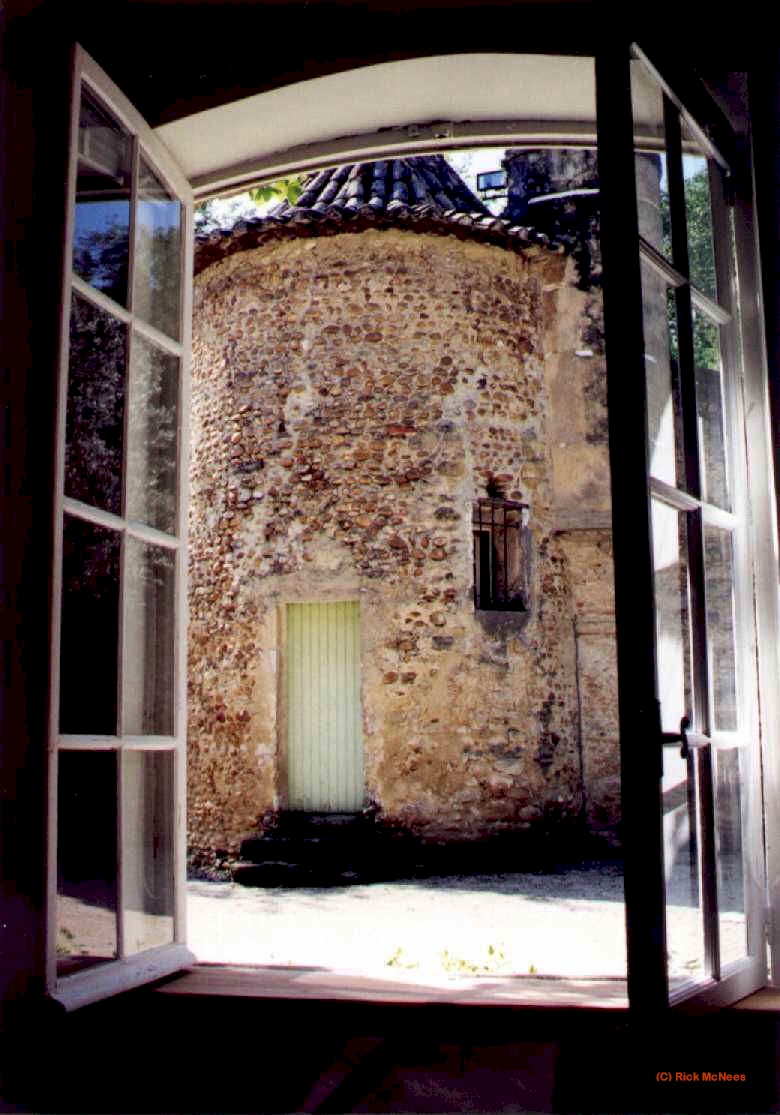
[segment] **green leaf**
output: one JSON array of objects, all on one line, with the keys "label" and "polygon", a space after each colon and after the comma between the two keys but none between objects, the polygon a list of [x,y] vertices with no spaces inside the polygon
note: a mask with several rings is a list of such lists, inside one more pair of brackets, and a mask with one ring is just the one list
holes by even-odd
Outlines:
[{"label": "green leaf", "polygon": [[278,180],[270,184],[254,188],[248,191],[250,197],[256,204],[261,205],[274,200],[280,201],[285,200],[291,205],[296,204],[302,192],[302,179],[300,175]]}]

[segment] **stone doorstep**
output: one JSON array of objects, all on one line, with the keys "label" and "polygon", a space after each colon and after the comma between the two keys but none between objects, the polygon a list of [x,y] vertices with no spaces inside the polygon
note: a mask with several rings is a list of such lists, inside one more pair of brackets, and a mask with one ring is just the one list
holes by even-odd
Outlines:
[{"label": "stone doorstep", "polygon": [[336,838],[292,836],[268,836],[245,839],[241,844],[240,855],[241,860],[255,863],[268,862],[318,862],[335,857],[343,859],[362,854],[360,848],[376,847],[381,842],[363,837],[350,839],[344,836]]},{"label": "stone doorstep", "polygon": [[331,835],[344,830],[352,831],[373,826],[373,814],[360,812],[310,812],[294,810],[286,810],[276,814],[273,825],[268,831],[269,835],[274,833],[298,835],[302,833]]}]

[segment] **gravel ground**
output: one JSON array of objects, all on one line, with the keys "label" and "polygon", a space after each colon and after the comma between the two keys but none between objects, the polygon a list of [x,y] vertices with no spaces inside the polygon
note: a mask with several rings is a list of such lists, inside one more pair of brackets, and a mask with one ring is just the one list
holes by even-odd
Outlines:
[{"label": "gravel ground", "polygon": [[[281,966],[388,975],[418,972],[438,975],[531,974],[571,977],[625,977],[625,936],[622,870],[616,863],[593,863],[546,873],[456,876],[323,888],[248,888],[229,882],[188,882],[187,942],[200,962]],[[60,896],[58,947],[64,969],[82,966],[87,958],[113,957],[116,946],[116,917],[112,909],[78,894]],[[669,883],[667,914],[671,979],[687,981],[702,973],[702,939],[700,914],[691,895],[690,871],[680,869]],[[725,862],[720,893],[721,958],[727,963],[745,954],[745,922],[741,899],[741,871]],[[130,912],[125,931],[138,949],[171,940],[172,918]]]},{"label": "gravel ground", "polygon": [[615,864],[601,864],[549,874],[519,874],[464,876],[327,888],[253,889],[230,883],[188,883],[188,942],[200,962],[326,967],[358,972],[404,971],[464,973],[544,974],[567,976],[625,976],[625,937],[622,874]]}]

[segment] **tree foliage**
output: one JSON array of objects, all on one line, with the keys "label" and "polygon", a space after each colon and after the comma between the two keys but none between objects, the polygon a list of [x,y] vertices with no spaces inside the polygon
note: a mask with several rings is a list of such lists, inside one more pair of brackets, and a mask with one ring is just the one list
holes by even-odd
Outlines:
[{"label": "tree foliage", "polygon": [[[701,171],[685,180],[685,199],[690,277],[695,286],[713,298],[716,294],[716,282],[708,169],[706,165]],[[720,365],[720,352],[718,328],[700,314],[695,314],[693,322],[693,346],[694,364],[697,369],[717,369]],[[662,190],[660,198],[664,253],[671,259],[671,222],[668,192]],[[672,302],[670,299],[669,327],[673,349],[677,350],[678,330]]]},{"label": "tree foliage", "polygon": [[291,176],[266,185],[254,188],[245,193],[228,200],[220,199],[210,199],[195,207],[194,220],[196,234],[208,233],[219,228],[229,228],[243,217],[251,216],[252,205],[261,212],[274,202],[287,201],[291,206],[296,204],[302,192],[304,176]]}]

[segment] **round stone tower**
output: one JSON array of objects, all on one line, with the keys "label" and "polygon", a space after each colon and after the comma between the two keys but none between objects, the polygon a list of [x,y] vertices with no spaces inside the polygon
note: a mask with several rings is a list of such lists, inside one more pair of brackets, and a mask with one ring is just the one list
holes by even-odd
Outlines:
[{"label": "round stone tower", "polygon": [[[609,627],[611,591],[603,399],[592,386],[602,359],[598,346],[583,347],[585,301],[569,257],[537,231],[491,216],[440,156],[341,167],[312,176],[297,202],[198,244],[193,348],[190,614],[190,840],[194,863],[206,863],[285,811],[374,811],[379,822],[431,840],[473,839],[580,824],[615,829],[617,803],[615,730],[600,693],[614,668],[614,641],[600,646],[597,668],[583,658],[582,617],[596,610]],[[594,675],[591,724],[583,730],[581,669]]]}]

